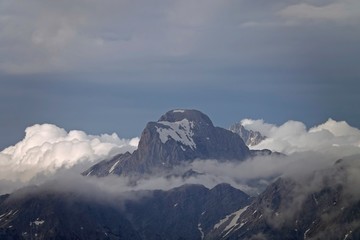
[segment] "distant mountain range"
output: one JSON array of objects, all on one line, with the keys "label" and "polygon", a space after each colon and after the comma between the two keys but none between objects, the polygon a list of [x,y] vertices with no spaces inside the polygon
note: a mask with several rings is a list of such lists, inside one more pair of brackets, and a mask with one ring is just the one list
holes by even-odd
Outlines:
[{"label": "distant mountain range", "polygon": [[[168,190],[146,190],[125,192],[121,195],[92,192],[58,190],[56,181],[49,187],[38,186],[23,188],[9,195],[0,196],[0,239],[141,239],[145,240],[170,239],[320,239],[360,239],[360,197],[354,193],[357,187],[352,184],[356,176],[347,160],[339,160],[329,169],[313,172],[312,175],[297,179],[286,177],[276,178],[261,194],[252,196],[226,183],[219,184],[210,189],[198,184],[188,184]],[[170,178],[176,174],[184,178],[196,177],[203,174],[192,169],[177,173],[171,171],[176,167],[197,160],[217,159],[220,163],[250,161],[253,157],[261,155],[281,156],[268,150],[250,151],[245,142],[251,146],[265,139],[260,133],[247,130],[237,123],[228,130],[214,126],[208,116],[196,110],[184,110],[180,109],[167,112],[156,122],[149,122],[142,133],[138,149],[132,153],[121,154],[109,159],[102,161],[83,172],[84,178],[88,176],[94,179],[111,175],[129,177],[142,177],[160,173],[164,176]]]}]

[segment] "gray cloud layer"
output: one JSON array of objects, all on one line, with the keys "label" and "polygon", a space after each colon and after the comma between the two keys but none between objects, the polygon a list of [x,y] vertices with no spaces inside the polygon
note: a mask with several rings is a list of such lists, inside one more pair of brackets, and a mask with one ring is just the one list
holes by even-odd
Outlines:
[{"label": "gray cloud layer", "polygon": [[61,1],[51,2],[40,0],[30,2],[21,0],[15,1],[6,0],[1,2],[0,15],[1,71],[5,73],[27,73],[75,71],[144,71],[148,72],[184,70],[198,71],[225,68],[256,69],[305,68],[319,72],[325,67],[329,71],[331,66],[337,66],[337,71],[349,70],[358,72],[351,63],[359,52],[358,42],[360,33],[355,30],[360,18],[357,8],[359,3],[355,0],[321,1],[252,1],[248,0],[236,1],[156,1],[151,3],[147,1],[105,0],[100,3],[96,1]]}]

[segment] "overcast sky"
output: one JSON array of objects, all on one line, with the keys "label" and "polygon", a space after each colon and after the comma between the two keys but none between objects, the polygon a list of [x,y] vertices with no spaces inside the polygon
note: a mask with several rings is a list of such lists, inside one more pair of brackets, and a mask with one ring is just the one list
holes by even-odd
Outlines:
[{"label": "overcast sky", "polygon": [[67,130],[79,129],[91,134],[116,132],[121,138],[139,136],[147,121],[158,119],[161,114],[172,108],[196,108],[209,115],[216,125],[225,127],[244,118],[264,119],[268,122],[280,124],[289,120],[299,120],[310,126],[324,122],[330,117],[346,121],[351,125],[360,127],[359,95],[360,79],[360,2],[356,0],[206,0],[153,1],[137,0],[61,0],[57,1],[41,0],[0,0],[0,149],[13,144],[23,138],[25,128],[36,123],[53,123]]}]

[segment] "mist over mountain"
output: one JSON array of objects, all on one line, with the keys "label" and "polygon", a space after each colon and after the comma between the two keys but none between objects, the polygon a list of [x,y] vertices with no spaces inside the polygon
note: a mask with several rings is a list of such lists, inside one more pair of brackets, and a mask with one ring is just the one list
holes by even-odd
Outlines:
[{"label": "mist over mountain", "polygon": [[235,212],[231,214],[208,234],[208,239],[246,239],[250,238],[259,239],[358,239],[360,235],[359,215],[360,211],[360,197],[358,189],[354,184],[354,178],[358,184],[359,160],[359,156],[338,160],[333,166],[321,171],[315,171],[310,174],[303,175],[302,179],[286,178],[280,178],[272,184],[253,202],[239,214]]},{"label": "mist over mountain", "polygon": [[[308,129],[302,122],[289,121],[280,126],[266,123],[262,120],[243,119],[237,126],[242,132],[235,133],[220,127],[215,127],[209,117],[197,110],[176,109],[167,112],[155,122],[149,122],[145,127],[140,138],[120,139],[116,134],[93,136],[80,131],[66,131],[51,124],[37,125],[28,128],[24,139],[15,145],[4,149],[0,154],[1,166],[0,193],[10,193],[0,197],[0,237],[11,239],[172,239],[358,239],[360,232],[360,192],[357,187],[360,183],[360,131],[344,122],[337,122],[331,119],[323,124]],[[254,141],[254,136],[259,137],[260,141]]]},{"label": "mist over mountain", "polygon": [[0,0],[0,240],[309,240],[360,240],[360,80],[360,0],[355,0],[229,0],[155,0],[100,0],[51,1],[47,0]]}]

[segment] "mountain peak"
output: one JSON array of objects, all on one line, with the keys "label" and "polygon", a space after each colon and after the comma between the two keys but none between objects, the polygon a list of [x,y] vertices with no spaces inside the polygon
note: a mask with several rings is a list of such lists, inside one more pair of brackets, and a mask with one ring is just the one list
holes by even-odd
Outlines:
[{"label": "mountain peak", "polygon": [[240,122],[232,125],[229,130],[239,135],[244,141],[247,146],[254,146],[258,144],[265,139],[267,138],[260,133],[261,132],[246,129],[242,123]]},{"label": "mountain peak", "polygon": [[141,135],[138,148],[132,155],[120,155],[111,160],[101,162],[84,173],[92,175],[103,176],[110,174],[123,174],[128,175],[134,172],[143,173],[150,173],[157,169],[169,169],[184,162],[189,162],[198,159],[240,160],[241,161],[250,156],[250,151],[240,137],[240,136],[228,130],[219,127],[215,127],[208,116],[197,110],[176,109],[167,112],[156,122],[149,122],[146,126]]},{"label": "mountain peak", "polygon": [[185,119],[189,121],[190,122],[196,122],[200,124],[203,124],[213,126],[213,124],[209,117],[203,113],[197,110],[189,109],[174,109],[176,110],[171,110],[162,115],[158,121],[159,122],[179,122]]}]

